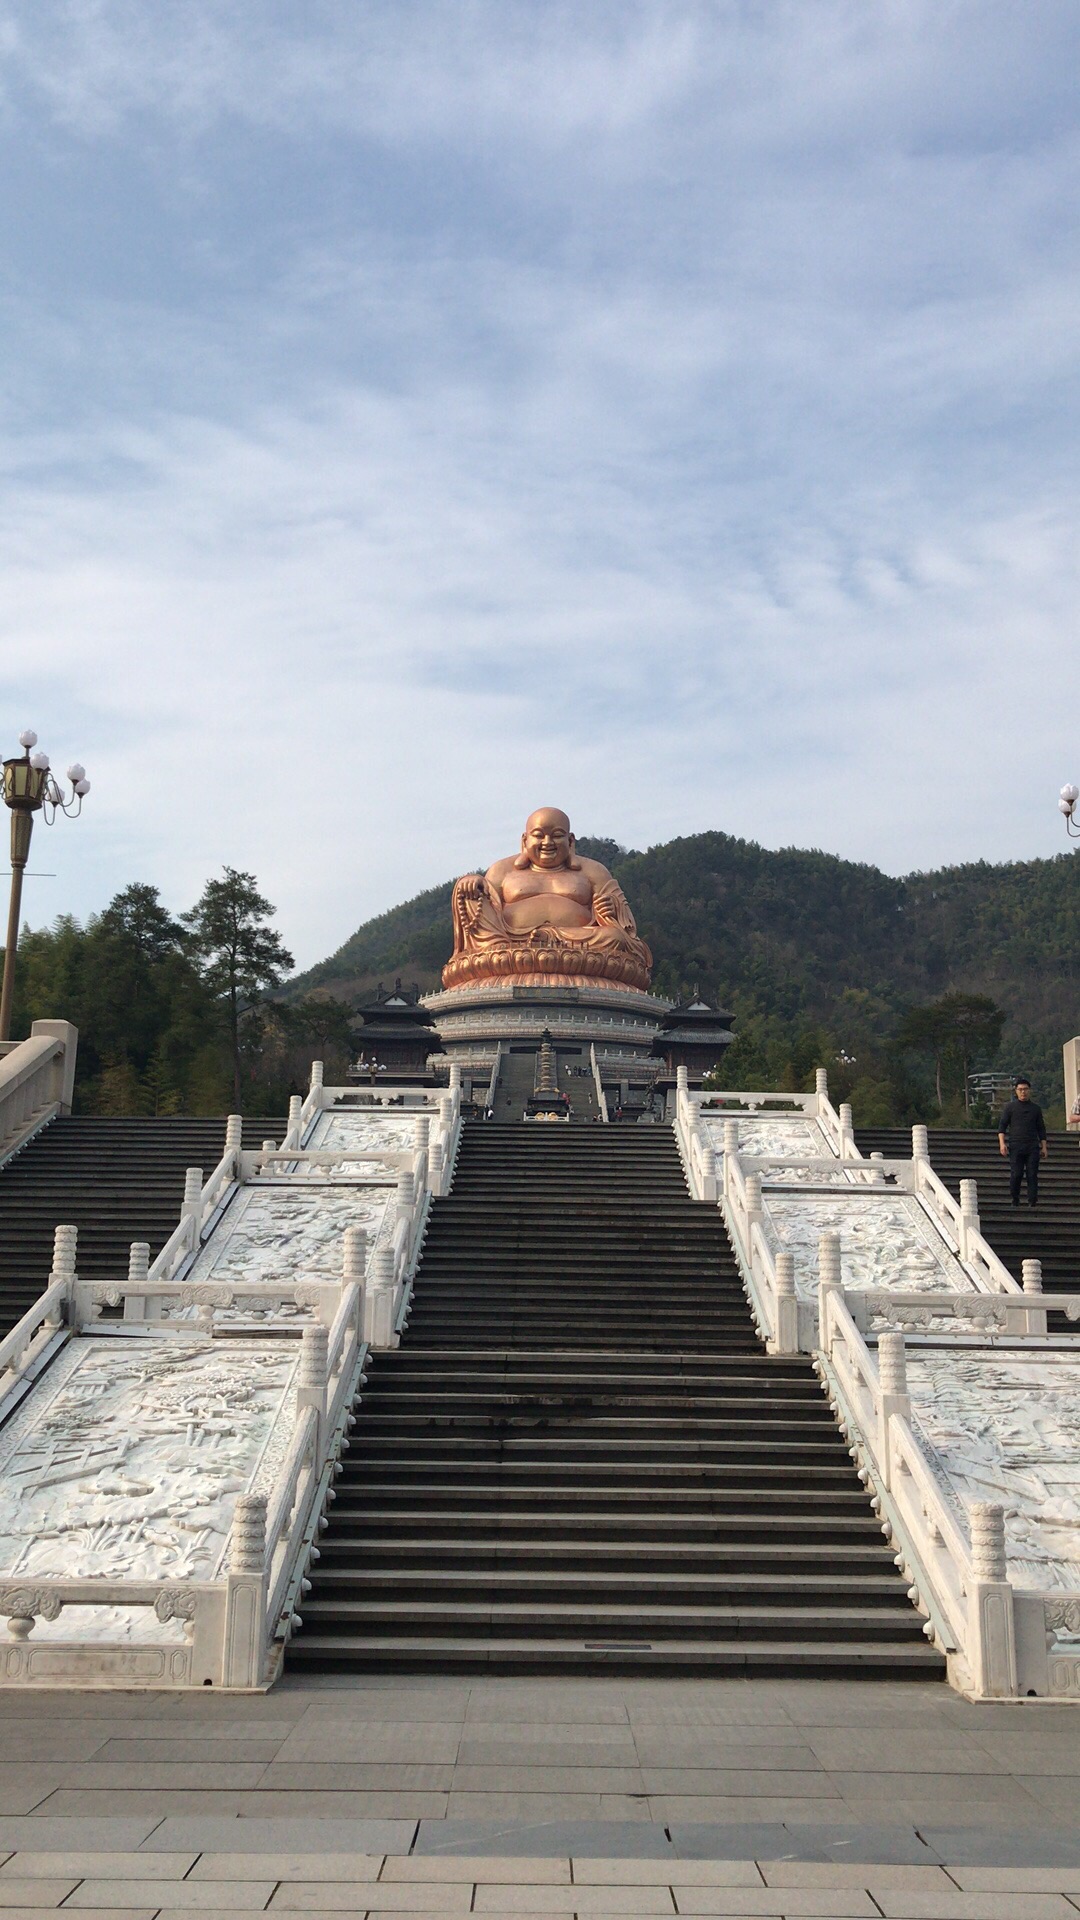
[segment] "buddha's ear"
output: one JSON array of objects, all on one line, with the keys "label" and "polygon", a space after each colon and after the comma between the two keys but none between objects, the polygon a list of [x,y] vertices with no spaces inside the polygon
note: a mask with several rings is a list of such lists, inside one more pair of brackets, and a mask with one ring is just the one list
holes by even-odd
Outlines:
[{"label": "buddha's ear", "polygon": [[526,837],[524,832],[521,837],[521,851],[514,859],[513,864],[516,869],[521,870],[525,870],[531,867],[531,861],[525,850],[525,841]]},{"label": "buddha's ear", "polygon": [[572,832],[569,835],[569,856],[567,865],[570,870],[576,871],[581,869],[581,864],[580,860],[576,858],[576,839]]}]

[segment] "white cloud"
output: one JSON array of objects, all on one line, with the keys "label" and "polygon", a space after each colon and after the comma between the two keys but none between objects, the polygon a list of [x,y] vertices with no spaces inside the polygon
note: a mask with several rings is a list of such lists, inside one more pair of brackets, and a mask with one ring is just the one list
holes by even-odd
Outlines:
[{"label": "white cloud", "polygon": [[23,192],[7,287],[5,586],[0,608],[0,677],[14,731],[28,719],[95,778],[87,816],[48,849],[63,877],[30,899],[35,918],[69,903],[86,912],[134,876],[156,880],[178,908],[223,861],[255,869],[302,964],[322,956],[368,914],[513,844],[523,814],[542,799],[569,805],[580,826],[642,844],[715,825],[774,843],[816,843],[890,868],[1058,850],[1055,786],[1075,768],[1077,548],[1075,140],[1059,113],[1062,62],[1077,33],[1069,6],[1036,0],[1023,18],[999,5],[710,5],[247,8],[185,5],[9,6],[0,51]]}]

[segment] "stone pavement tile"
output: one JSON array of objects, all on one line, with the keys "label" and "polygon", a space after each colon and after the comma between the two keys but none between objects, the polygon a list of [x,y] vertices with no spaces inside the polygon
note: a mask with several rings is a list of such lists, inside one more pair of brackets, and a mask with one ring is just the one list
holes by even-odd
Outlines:
[{"label": "stone pavement tile", "polygon": [[[477,1885],[472,1911],[489,1915],[525,1914],[539,1911],[552,1913],[590,1915],[601,1912],[607,1914],[673,1915],[676,1911],[669,1888],[656,1886],[569,1886],[561,1888],[519,1884],[515,1886]],[[735,1898],[746,1890],[734,1889],[732,1893]]]},{"label": "stone pavement tile", "polygon": [[1068,1775],[1052,1775],[1045,1773],[1024,1773],[1015,1776],[1022,1788],[1042,1807],[1063,1815],[1077,1817],[1080,1813],[1080,1778]]},{"label": "stone pavement tile", "polygon": [[626,1707],[621,1700],[608,1697],[580,1697],[574,1693],[536,1691],[515,1699],[509,1709],[506,1695],[487,1694],[477,1689],[469,1703],[466,1724],[492,1721],[504,1725],[518,1716],[523,1723],[572,1722],[581,1725],[629,1725]]},{"label": "stone pavement tile", "polygon": [[673,1889],[679,1914],[691,1916],[771,1916],[778,1920],[796,1920],[796,1916],[818,1917],[825,1920],[879,1920],[879,1909],[866,1891],[854,1887],[832,1888],[753,1888],[713,1889],[690,1888],[673,1881]]},{"label": "stone pavement tile", "polygon": [[951,1871],[956,1867],[981,1866],[1041,1867],[1080,1865],[1080,1834],[1075,1828],[1052,1824],[1042,1814],[1035,1830],[1017,1831],[1012,1820],[1007,1825],[999,1817],[995,1825],[984,1833],[972,1825],[949,1827],[928,1825],[920,1830],[922,1837]]},{"label": "stone pavement tile", "polygon": [[923,1864],[937,1859],[911,1827],[870,1826],[818,1818],[810,1822],[715,1825],[706,1824],[674,1825],[670,1828],[673,1845],[680,1857],[719,1857],[725,1854],[756,1859],[761,1865],[773,1861],[867,1861]]},{"label": "stone pavement tile", "polygon": [[1080,1775],[1080,1724],[1070,1739],[1060,1732],[1039,1733],[1035,1730],[1019,1732],[973,1732],[964,1735],[1007,1771],[1018,1773]]},{"label": "stone pavement tile", "polygon": [[[409,1920],[446,1920],[451,1910],[442,1905],[435,1907],[434,1902],[440,1897],[437,1888],[428,1888],[431,1905],[419,1913],[410,1909]],[[388,1909],[372,1905],[367,1911],[366,1920],[399,1920],[400,1909]],[[549,1914],[536,1913],[530,1914],[530,1920],[568,1920],[564,1910]],[[315,1912],[305,1912],[305,1920],[322,1920],[322,1916]],[[340,1913],[327,1914],[327,1920],[340,1920]],[[596,1916],[594,1920],[607,1920],[607,1916]],[[374,1898],[378,1893],[378,1887],[371,1891]],[[361,1920],[358,1912],[355,1920]]]},{"label": "stone pavement tile", "polygon": [[110,1737],[94,1756],[94,1765],[119,1765],[145,1767],[147,1763],[156,1764],[214,1766],[246,1763],[266,1766],[275,1759],[281,1744],[280,1740],[210,1740],[185,1731],[160,1738]]},{"label": "stone pavement tile", "polygon": [[641,1771],[645,1789],[650,1795],[707,1795],[715,1797],[739,1797],[801,1799],[826,1799],[838,1797],[838,1790],[830,1776],[824,1772],[761,1769],[748,1765],[742,1768],[659,1766],[646,1765]]},{"label": "stone pavement tile", "polygon": [[[572,1818],[505,1822],[451,1818],[444,1821],[421,1820],[412,1855],[486,1854],[509,1858],[584,1855],[597,1858],[673,1858],[673,1850],[664,1827],[650,1822],[584,1820]],[[405,1852],[405,1848],[387,1847],[387,1852]]]},{"label": "stone pavement tile", "polygon": [[675,1877],[685,1887],[760,1887],[763,1883],[761,1873],[753,1859],[665,1860],[590,1859],[573,1857],[573,1884],[587,1886],[639,1885],[670,1885]]},{"label": "stone pavement tile", "polygon": [[509,1768],[572,1768],[620,1766],[638,1770],[638,1756],[632,1740],[628,1738],[617,1745],[561,1740],[539,1741],[529,1738],[516,1741],[507,1736],[499,1740],[471,1739],[466,1735],[461,1741],[457,1758],[458,1766],[494,1769]]},{"label": "stone pavement tile", "polygon": [[954,1892],[951,1896],[938,1892],[926,1894],[879,1889],[876,1900],[886,1920],[1075,1920],[1076,1910],[1064,1895],[1056,1893],[1028,1893]]},{"label": "stone pavement tile", "polygon": [[[247,1717],[218,1718],[214,1719],[196,1718],[193,1714],[170,1722],[166,1730],[133,1728],[130,1723],[107,1723],[112,1739],[127,1741],[140,1741],[147,1738],[168,1739],[177,1743],[184,1742],[248,1741],[281,1743],[295,1731],[297,1721],[279,1718],[259,1720]],[[240,1711],[234,1701],[232,1707],[233,1715],[238,1715]]]},{"label": "stone pavement tile", "polygon": [[630,1702],[627,1709],[629,1724],[634,1728],[738,1728],[741,1739],[744,1726],[747,1730],[747,1739],[774,1739],[778,1729],[795,1732],[790,1716],[782,1705],[765,1703],[759,1705],[740,1698],[724,1701],[690,1698],[667,1701],[658,1698],[640,1702]]},{"label": "stone pavement tile", "polygon": [[[378,1905],[382,1910],[403,1913],[429,1910],[435,1905],[448,1914],[467,1913],[471,1910],[473,1888],[468,1882],[441,1884],[437,1894],[430,1884],[391,1883],[333,1883],[308,1881],[283,1883],[279,1885],[269,1909],[270,1913],[323,1911],[353,1913],[367,1905]],[[500,1888],[496,1890],[501,1896],[508,1890]]]},{"label": "stone pavement tile", "polygon": [[0,1871],[0,1887],[11,1877],[47,1877],[53,1875],[115,1879],[124,1878],[183,1879],[200,1856],[193,1852],[150,1855],[133,1851],[92,1852],[88,1850],[36,1851],[25,1849],[14,1853]]},{"label": "stone pavement tile", "polygon": [[748,1764],[758,1770],[822,1771],[822,1763],[810,1745],[793,1738],[782,1742],[742,1741],[737,1731],[725,1733],[718,1729],[662,1729],[638,1727],[635,1731],[636,1756],[642,1765],[662,1767],[706,1767],[736,1769]]},{"label": "stone pavement tile", "polygon": [[[569,1857],[515,1856],[502,1858],[479,1855],[415,1855],[405,1856],[387,1856],[381,1877],[382,1882],[425,1882],[431,1884],[459,1882],[512,1883],[569,1885],[571,1877]],[[618,1862],[638,1875],[652,1866],[650,1862]],[[657,1870],[666,1874],[666,1867]]]},{"label": "stone pavement tile", "polygon": [[79,1885],[78,1877],[67,1876],[50,1878],[38,1877],[7,1878],[0,1875],[0,1909],[30,1905],[46,1908],[57,1908]]},{"label": "stone pavement tile", "polygon": [[634,1763],[623,1767],[613,1765],[551,1766],[488,1766],[458,1765],[453,1770],[452,1785],[454,1792],[548,1793],[607,1792],[641,1794],[647,1791],[641,1772]]},{"label": "stone pavement tile", "polygon": [[89,1852],[126,1851],[138,1848],[160,1822],[153,1816],[128,1817],[107,1819],[75,1818],[57,1819],[38,1814],[21,1818],[0,1818],[0,1849],[77,1849]]},{"label": "stone pavement tile", "polygon": [[332,1853],[358,1851],[368,1853],[409,1852],[416,1829],[416,1821],[398,1819],[355,1820],[306,1818],[224,1818],[179,1816],[165,1819],[146,1841],[141,1851],[165,1852],[189,1849],[199,1852]]},{"label": "stone pavement tile", "polygon": [[238,1817],[241,1807],[254,1798],[253,1794],[196,1789],[160,1788],[142,1790],[131,1788],[115,1790],[60,1789],[49,1796],[35,1811],[43,1816],[57,1819],[88,1818],[114,1819],[125,1816],[148,1815],[148,1826],[156,1825],[173,1812],[217,1814]]},{"label": "stone pavement tile", "polygon": [[962,1890],[970,1892],[1059,1892],[1069,1894],[1076,1900],[1080,1897],[1080,1865],[1076,1866],[1014,1867],[950,1867],[950,1875]]},{"label": "stone pavement tile", "polygon": [[[0,1816],[7,1815],[16,1816],[29,1814],[62,1784],[67,1769],[62,1763],[37,1765],[17,1763],[2,1763],[0,1767]],[[15,1742],[10,1740],[7,1751],[12,1751]]]},{"label": "stone pavement tile", "polygon": [[457,1759],[462,1733],[462,1722],[407,1721],[403,1723],[378,1721],[368,1717],[355,1722],[327,1716],[313,1708],[278,1748],[275,1764],[279,1766],[291,1763],[404,1762],[452,1763]]},{"label": "stone pavement tile", "polygon": [[[307,1881],[320,1880],[370,1883],[378,1880],[385,1858],[381,1853],[345,1852],[318,1854],[276,1852],[248,1853],[239,1851],[228,1853],[205,1853],[200,1857],[190,1876],[192,1881],[203,1880],[217,1881],[271,1878],[276,1881],[300,1880]],[[143,1854],[136,1856],[144,1862],[154,1856]]]},{"label": "stone pavement tile", "polygon": [[807,1729],[806,1739],[821,1764],[833,1773],[851,1771],[895,1774],[903,1772],[994,1775],[1011,1771],[976,1739],[955,1730],[928,1729],[916,1732],[901,1728],[860,1728]]},{"label": "stone pavement tile", "polygon": [[92,1760],[65,1767],[54,1785],[68,1789],[111,1790],[130,1788],[152,1789],[157,1788],[254,1789],[265,1770],[265,1762],[243,1763],[200,1761],[109,1763]]},{"label": "stone pavement tile", "polygon": [[996,1804],[1007,1810],[1020,1797],[1015,1779],[1006,1774],[954,1774],[950,1772],[927,1772],[914,1775],[909,1772],[883,1769],[879,1770],[831,1770],[826,1776],[845,1798],[874,1798],[899,1802],[910,1799],[927,1799],[932,1803],[977,1801],[983,1804]]},{"label": "stone pavement tile", "polygon": [[[323,1691],[305,1703],[305,1714],[348,1722],[362,1717],[385,1723],[420,1722],[450,1723],[464,1720],[468,1703],[468,1689],[441,1690],[422,1693],[381,1689],[348,1687],[339,1693]],[[279,1692],[275,1687],[274,1700],[278,1700]]]},{"label": "stone pavement tile", "polygon": [[452,1792],[448,1797],[446,1818],[467,1822],[507,1822],[518,1824],[529,1822],[601,1820],[601,1796],[596,1793],[567,1793],[563,1794],[475,1792],[461,1794]]},{"label": "stone pavement tile", "polygon": [[266,1791],[250,1797],[240,1814],[242,1818],[266,1816],[288,1818],[307,1813],[318,1819],[395,1820],[409,1816],[414,1823],[420,1818],[441,1819],[445,1817],[449,1798],[447,1792],[397,1790],[384,1792],[358,1789],[353,1791],[331,1792],[311,1792],[298,1790],[281,1792]]},{"label": "stone pavement tile", "polygon": [[[147,1908],[141,1909],[108,1909],[100,1910],[86,1909],[80,1910],[80,1920],[155,1920],[156,1903]],[[17,1907],[4,1909],[4,1920],[41,1920],[42,1909],[38,1907]],[[206,1916],[202,1916],[202,1920],[206,1920]]]},{"label": "stone pavement tile", "polygon": [[231,1908],[260,1911],[266,1906],[274,1890],[275,1880],[265,1877],[258,1880],[216,1882],[187,1880],[163,1882],[153,1878],[138,1880],[85,1879],[67,1903],[70,1908],[144,1906],[157,1901],[175,1910],[200,1911]]},{"label": "stone pavement tile", "polygon": [[264,1770],[257,1791],[372,1791],[445,1792],[458,1781],[454,1765],[419,1762],[394,1762],[386,1760],[319,1762],[294,1763],[280,1762]]},{"label": "stone pavement tile", "polygon": [[129,1716],[155,1722],[181,1697],[175,1693],[117,1689],[73,1690],[57,1689],[46,1692],[24,1688],[5,1689],[0,1686],[0,1724],[7,1719],[29,1718],[37,1722],[48,1719],[64,1722],[82,1717],[115,1719]]},{"label": "stone pavement tile", "polygon": [[796,1798],[762,1795],[668,1795],[650,1795],[649,1805],[653,1819],[664,1825],[678,1824],[685,1832],[685,1823],[707,1823],[713,1831],[720,1823],[807,1823],[826,1815],[833,1822],[855,1821],[859,1815],[841,1798],[802,1797]]},{"label": "stone pavement tile", "polygon": [[19,1725],[17,1731],[10,1731],[5,1744],[8,1750],[17,1745],[20,1766],[58,1762],[67,1763],[87,1760],[103,1749],[119,1723],[99,1721],[78,1721],[70,1725],[45,1723],[41,1725]]},{"label": "stone pavement tile", "polygon": [[761,1861],[760,1871],[766,1884],[774,1888],[856,1888],[873,1892],[874,1887],[930,1891],[941,1889],[951,1892],[955,1890],[953,1881],[939,1865],[891,1864],[830,1861]]},{"label": "stone pavement tile", "polygon": [[905,1795],[865,1798],[848,1795],[842,1803],[857,1823],[870,1825],[894,1821],[905,1821],[923,1837],[931,1824],[946,1818],[962,1821],[969,1830],[995,1832],[1005,1828],[1012,1831],[1038,1831],[1055,1818],[1031,1799],[1022,1798],[1018,1788],[1016,1800],[1010,1807],[997,1800],[989,1802],[974,1800],[962,1803],[938,1799],[931,1792],[916,1798],[911,1789]]}]

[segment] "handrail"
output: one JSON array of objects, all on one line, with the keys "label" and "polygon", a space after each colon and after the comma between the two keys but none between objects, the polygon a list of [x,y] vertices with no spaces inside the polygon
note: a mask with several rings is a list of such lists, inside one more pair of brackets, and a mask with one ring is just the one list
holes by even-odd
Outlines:
[{"label": "handrail", "polygon": [[79,1031],[67,1021],[42,1020],[33,1022],[30,1036],[0,1055],[0,1165],[21,1149],[38,1130],[58,1115],[70,1114]]},{"label": "handrail", "polygon": [[602,1120],[606,1125],[609,1121],[609,1111],[597,1054],[595,1042],[590,1042],[590,1062],[598,1104]]}]

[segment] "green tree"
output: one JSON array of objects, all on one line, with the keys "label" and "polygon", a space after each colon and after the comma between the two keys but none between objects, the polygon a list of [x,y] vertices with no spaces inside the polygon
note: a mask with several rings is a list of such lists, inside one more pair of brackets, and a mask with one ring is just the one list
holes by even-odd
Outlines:
[{"label": "green tree", "polygon": [[183,919],[192,932],[194,950],[202,962],[204,982],[223,1004],[231,1054],[234,1111],[242,1111],[242,1025],[256,1022],[259,1003],[264,992],[279,987],[294,963],[278,932],[266,924],[277,910],[257,890],[255,876],[225,866],[221,880],[209,880],[198,903]]},{"label": "green tree", "polygon": [[935,1088],[939,1111],[945,1110],[944,1080],[948,1077],[952,1089],[966,1094],[968,1073],[974,1060],[997,1054],[1006,1015],[988,996],[951,991],[936,1001],[910,1010],[901,1021],[896,1034],[896,1043],[901,1050],[930,1054],[934,1063]]}]

